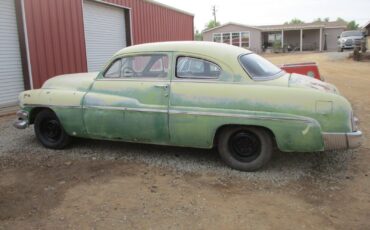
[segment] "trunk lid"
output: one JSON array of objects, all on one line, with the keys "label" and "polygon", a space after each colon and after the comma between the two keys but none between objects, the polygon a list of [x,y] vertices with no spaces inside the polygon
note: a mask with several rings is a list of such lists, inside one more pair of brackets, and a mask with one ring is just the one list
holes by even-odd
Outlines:
[{"label": "trunk lid", "polygon": [[339,92],[337,88],[333,85],[329,83],[325,82],[312,78],[308,76],[292,73],[289,78],[288,85],[290,87],[298,88],[302,88],[313,89],[329,93],[338,94],[339,94]]}]

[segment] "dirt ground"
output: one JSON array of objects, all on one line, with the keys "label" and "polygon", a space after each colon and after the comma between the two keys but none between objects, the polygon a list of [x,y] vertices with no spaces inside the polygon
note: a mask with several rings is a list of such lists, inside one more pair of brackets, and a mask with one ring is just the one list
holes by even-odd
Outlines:
[{"label": "dirt ground", "polygon": [[0,118],[0,229],[200,229],[370,229],[370,86],[370,63],[355,63],[344,58],[345,54],[333,53],[309,54],[271,55],[265,56],[276,64],[306,61],[316,61],[327,81],[335,84],[344,96],[348,98],[361,122],[360,126],[365,136],[363,147],[353,151],[314,153],[284,153],[276,152],[271,162],[264,170],[254,173],[244,173],[229,169],[219,160],[216,151],[98,141],[78,140],[70,149],[58,151],[46,150],[38,144],[31,128],[24,130],[15,130],[11,125],[14,116]]}]

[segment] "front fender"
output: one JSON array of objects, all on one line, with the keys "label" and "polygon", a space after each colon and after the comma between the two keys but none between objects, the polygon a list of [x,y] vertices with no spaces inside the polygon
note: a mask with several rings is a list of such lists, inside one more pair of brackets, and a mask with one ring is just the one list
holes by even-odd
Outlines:
[{"label": "front fender", "polygon": [[19,96],[20,106],[23,110],[29,112],[31,120],[39,110],[43,108],[47,108],[52,110],[56,115],[60,121],[63,127],[68,134],[74,136],[84,136],[85,132],[84,125],[82,117],[82,102],[83,98],[86,93],[84,92],[70,90],[50,89],[39,89],[35,90],[31,90],[22,92]]}]

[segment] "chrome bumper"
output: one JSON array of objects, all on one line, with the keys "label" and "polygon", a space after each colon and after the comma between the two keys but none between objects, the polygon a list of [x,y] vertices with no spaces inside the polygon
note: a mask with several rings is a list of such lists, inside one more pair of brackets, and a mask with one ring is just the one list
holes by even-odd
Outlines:
[{"label": "chrome bumper", "polygon": [[29,117],[28,112],[21,110],[16,113],[16,114],[18,118],[17,121],[14,122],[13,126],[16,128],[20,129],[24,129],[28,127],[29,125]]},{"label": "chrome bumper", "polygon": [[344,133],[323,133],[324,145],[325,150],[334,150],[347,149],[351,149],[359,147],[362,143],[362,132],[360,131],[354,131],[356,132]]}]

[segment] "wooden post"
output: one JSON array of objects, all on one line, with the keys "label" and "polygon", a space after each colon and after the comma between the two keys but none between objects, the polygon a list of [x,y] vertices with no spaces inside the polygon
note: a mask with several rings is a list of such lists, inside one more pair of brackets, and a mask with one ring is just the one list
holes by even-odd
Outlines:
[{"label": "wooden post", "polygon": [[284,46],[284,32],[285,31],[281,30],[281,47],[283,50]]},{"label": "wooden post", "polygon": [[304,51],[303,50],[303,29],[300,29],[300,52]]},{"label": "wooden post", "polygon": [[320,37],[319,46],[319,51],[322,52],[322,34],[323,30],[324,29],[320,28],[320,34],[319,39]]}]

